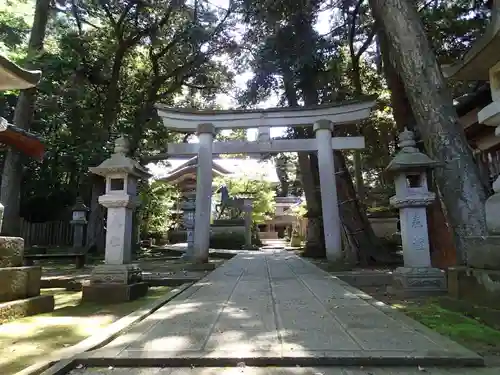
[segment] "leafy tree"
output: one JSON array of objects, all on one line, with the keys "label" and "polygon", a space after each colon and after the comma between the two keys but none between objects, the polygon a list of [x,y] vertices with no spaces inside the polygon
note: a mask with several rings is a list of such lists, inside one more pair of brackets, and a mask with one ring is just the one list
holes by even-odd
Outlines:
[{"label": "leafy tree", "polygon": [[[102,180],[89,175],[88,167],[97,165],[110,155],[116,135],[123,132],[130,140],[132,155],[140,158],[161,151],[167,142],[179,140],[183,135],[169,134],[157,116],[153,105],[158,101],[170,105],[214,107],[215,95],[228,90],[233,74],[216,56],[231,54],[235,47],[229,29],[234,22],[233,9],[219,10],[202,0],[192,4],[160,0],[147,3],[99,1],[74,1],[59,5],[57,12],[48,22],[45,48],[29,61],[44,73],[39,87],[34,119],[30,123],[30,130],[42,135],[47,149],[46,157],[41,164],[31,161],[25,161],[21,187],[21,213],[26,216],[37,204],[37,221],[64,217],[68,205],[65,199],[55,200],[49,197],[67,196],[70,202],[77,194],[82,195],[91,206],[88,234],[88,242],[95,242],[98,236],[102,242],[104,212],[96,200],[103,191]],[[12,93],[3,93],[1,100],[4,116],[12,121],[16,99]],[[16,43],[22,41],[22,29],[15,17],[0,18],[9,26],[8,32],[20,37],[8,39]],[[8,46],[20,58],[25,56],[26,45],[12,45]],[[0,9],[8,13],[15,4]],[[191,98],[197,98],[196,104]]]},{"label": "leafy tree", "polygon": [[171,224],[169,220],[169,211],[173,204],[178,194],[174,187],[163,182],[159,181],[153,181],[150,183],[142,184],[144,185],[140,191],[139,198],[141,203],[139,208],[140,228],[141,233],[145,238],[151,233],[165,233]]}]

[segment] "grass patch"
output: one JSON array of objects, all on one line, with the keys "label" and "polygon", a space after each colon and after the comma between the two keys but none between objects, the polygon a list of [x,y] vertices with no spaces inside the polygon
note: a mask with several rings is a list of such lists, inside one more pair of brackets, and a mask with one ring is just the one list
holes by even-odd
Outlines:
[{"label": "grass patch", "polygon": [[439,333],[482,355],[500,355],[500,331],[481,323],[479,318],[468,317],[459,312],[450,310],[440,306],[438,299],[432,298],[424,300],[420,300],[400,302],[391,304],[393,307],[399,309],[407,315]]},{"label": "grass patch", "polygon": [[51,313],[38,315],[15,320],[0,326],[0,374],[5,375],[13,374],[40,360],[46,355],[62,348],[71,346],[96,333],[106,326],[160,297],[169,291],[169,287],[151,288],[146,297],[130,302],[103,306],[92,303],[81,303],[81,292],[73,292],[62,289],[44,289],[41,294],[54,294],[56,309]]}]

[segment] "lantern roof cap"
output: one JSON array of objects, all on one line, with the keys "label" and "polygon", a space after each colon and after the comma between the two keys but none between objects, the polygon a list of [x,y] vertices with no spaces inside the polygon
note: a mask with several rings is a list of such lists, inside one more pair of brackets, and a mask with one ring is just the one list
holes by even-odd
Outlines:
[{"label": "lantern roof cap", "polygon": [[130,151],[128,140],[122,135],[115,140],[114,153],[107,159],[98,166],[89,168],[90,172],[105,177],[110,174],[115,173],[126,173],[139,178],[149,178],[151,175],[146,167],[143,166],[133,159],[125,155]]},{"label": "lantern roof cap", "polygon": [[386,172],[394,174],[411,171],[421,171],[430,168],[434,168],[440,165],[440,163],[432,159],[428,156],[417,149],[414,132],[410,131],[406,127],[403,132],[399,136],[399,146],[401,149],[391,161],[387,167]]}]

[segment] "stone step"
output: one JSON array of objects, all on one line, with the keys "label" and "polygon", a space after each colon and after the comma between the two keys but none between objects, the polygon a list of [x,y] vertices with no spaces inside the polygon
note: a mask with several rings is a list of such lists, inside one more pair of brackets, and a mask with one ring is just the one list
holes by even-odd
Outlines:
[{"label": "stone step", "polygon": [[500,368],[426,368],[421,366],[403,367],[291,367],[287,368],[259,367],[250,367],[240,364],[239,366],[231,368],[196,368],[172,368],[150,367],[141,368],[125,367],[114,367],[108,368],[94,367],[75,369],[70,372],[69,375],[283,375],[287,374],[292,375],[420,375],[424,374],[429,375],[495,375],[500,373]]}]

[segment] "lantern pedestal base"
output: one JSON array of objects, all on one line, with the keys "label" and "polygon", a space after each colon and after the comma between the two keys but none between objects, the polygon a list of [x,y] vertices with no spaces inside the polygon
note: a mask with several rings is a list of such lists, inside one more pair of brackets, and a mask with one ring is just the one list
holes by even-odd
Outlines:
[{"label": "lantern pedestal base", "polygon": [[398,295],[408,296],[431,295],[447,294],[447,284],[446,273],[442,270],[430,267],[398,267],[393,273],[393,278],[392,285],[390,288],[390,292]]},{"label": "lantern pedestal base", "polygon": [[85,302],[92,302],[102,304],[109,304],[127,302],[146,296],[149,287],[147,283],[143,282],[128,285],[120,284],[96,284],[84,285],[82,288],[82,300]]},{"label": "lantern pedestal base", "polygon": [[91,275],[90,284],[82,286],[82,297],[83,301],[89,301],[99,303],[117,303],[129,301],[145,296],[148,290],[148,284],[142,281],[142,271],[137,265],[131,264],[114,265],[106,264],[95,267]]}]

